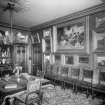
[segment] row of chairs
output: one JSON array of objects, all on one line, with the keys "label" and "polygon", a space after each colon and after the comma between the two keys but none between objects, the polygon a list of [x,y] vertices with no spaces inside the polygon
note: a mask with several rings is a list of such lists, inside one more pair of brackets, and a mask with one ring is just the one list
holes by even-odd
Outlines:
[{"label": "row of chairs", "polygon": [[57,65],[56,64],[54,65],[49,66],[49,67],[46,71],[45,77],[52,79],[56,84],[56,81],[61,81],[61,82],[64,88],[66,83],[72,84],[73,88],[73,92],[74,91],[77,93],[79,89],[85,89],[86,91],[86,95],[88,98],[89,94],[93,95],[91,96],[94,97],[96,93],[96,92],[103,93],[105,92],[105,72],[104,72],[100,70],[99,69],[99,74],[98,74],[99,76],[98,81],[99,79],[98,83],[94,83],[93,80],[94,70],[93,70],[88,67],[80,68],[82,67],[72,67]]}]

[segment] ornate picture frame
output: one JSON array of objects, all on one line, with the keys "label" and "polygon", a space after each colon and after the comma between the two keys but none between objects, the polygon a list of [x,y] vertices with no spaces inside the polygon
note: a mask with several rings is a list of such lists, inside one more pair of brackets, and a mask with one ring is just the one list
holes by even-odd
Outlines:
[{"label": "ornate picture frame", "polygon": [[32,35],[32,39],[31,37],[32,41],[32,43],[35,44],[42,42],[40,40],[40,36],[38,32],[36,32]]},{"label": "ornate picture frame", "polygon": [[96,59],[97,67],[105,67],[105,55],[97,55]]},{"label": "ornate picture frame", "polygon": [[62,56],[60,54],[56,54],[55,53],[54,58],[55,63],[57,63],[61,64],[62,60],[61,62],[62,58]]},{"label": "ornate picture frame", "polygon": [[67,65],[71,65],[71,66],[75,64],[74,60],[74,56],[72,55],[65,55],[65,64]]},{"label": "ornate picture frame", "polygon": [[79,63],[86,64],[90,63],[89,62],[89,56],[79,56]]},{"label": "ornate picture frame", "polygon": [[43,38],[50,38],[51,36],[51,28],[46,28],[48,29],[44,29],[43,32]]},{"label": "ornate picture frame", "polygon": [[15,42],[13,43],[23,43],[27,44],[28,42],[28,37],[29,39],[28,35],[26,35],[21,32],[17,32],[15,39]]},{"label": "ornate picture frame", "polygon": [[105,32],[98,33],[94,31],[93,32],[93,51],[96,52],[105,52]]},{"label": "ornate picture frame", "polygon": [[44,63],[51,63],[51,55],[49,54],[44,54]]},{"label": "ornate picture frame", "polygon": [[69,52],[67,51],[76,52],[89,52],[89,17],[82,17],[84,18],[76,19],[76,20],[65,23],[59,24],[57,26],[53,27],[54,35],[54,40],[53,40],[55,44],[54,45],[55,52]]},{"label": "ornate picture frame", "polygon": [[103,28],[105,27],[105,11],[104,11],[97,13],[95,16],[95,24],[96,22],[95,27],[96,29]]},{"label": "ornate picture frame", "polygon": [[43,30],[43,39],[42,40],[43,52],[51,52],[52,48],[52,39],[51,32],[51,28],[46,28],[48,29]]}]

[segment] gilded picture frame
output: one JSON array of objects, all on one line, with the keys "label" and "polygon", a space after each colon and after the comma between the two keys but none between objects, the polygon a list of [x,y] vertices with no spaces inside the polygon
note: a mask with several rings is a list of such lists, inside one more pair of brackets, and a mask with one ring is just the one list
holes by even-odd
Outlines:
[{"label": "gilded picture frame", "polygon": [[70,21],[66,23],[59,24],[54,27],[53,28],[54,38],[53,42],[54,40],[54,48],[55,50],[53,51],[58,52],[70,52],[68,51],[75,52],[89,52],[89,17],[85,17],[78,19],[71,21]]},{"label": "gilded picture frame", "polygon": [[43,32],[43,41],[42,39],[43,52],[47,52],[47,53],[52,51],[52,34],[51,36],[52,32],[51,34],[51,28],[46,28],[48,29],[44,29]]},{"label": "gilded picture frame", "polygon": [[31,37],[32,41],[33,44],[37,44],[41,42],[40,39],[40,37],[39,32],[35,32]]}]

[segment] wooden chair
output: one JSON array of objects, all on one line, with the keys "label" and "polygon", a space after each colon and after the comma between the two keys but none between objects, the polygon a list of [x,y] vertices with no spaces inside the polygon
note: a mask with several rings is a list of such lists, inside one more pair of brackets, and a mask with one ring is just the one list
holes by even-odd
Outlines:
[{"label": "wooden chair", "polygon": [[50,64],[46,65],[45,65],[44,69],[45,73],[45,77],[50,77],[51,73],[51,69],[52,65]]},{"label": "wooden chair", "polygon": [[3,99],[0,105],[14,105],[14,97],[16,97],[18,95],[23,93],[25,91],[22,91],[14,94],[6,95]]},{"label": "wooden chair", "polygon": [[85,89],[86,91],[86,95],[88,98],[89,92],[90,89],[91,93],[92,94],[93,89],[92,91],[93,87],[92,89],[93,76],[93,70],[86,68],[84,68],[83,71],[82,81],[81,79],[78,83],[80,87]]},{"label": "wooden chair", "polygon": [[64,90],[67,82],[68,77],[69,67],[67,66],[63,66],[61,69],[61,74],[60,72],[61,78],[62,79],[60,79],[62,83],[62,88],[63,86]]},{"label": "wooden chair", "polygon": [[55,87],[56,83],[58,80],[59,79],[58,76],[59,65],[57,64],[53,64],[51,69],[52,73],[51,71],[52,75],[51,73],[50,77],[52,80]]},{"label": "wooden chair", "polygon": [[37,105],[41,105],[42,101],[42,96],[43,96],[41,91],[40,88],[40,80],[38,79],[34,79],[36,80],[28,81],[27,88],[27,90],[21,94],[17,95],[15,98],[15,105],[17,105],[17,103],[22,103],[24,105],[28,105],[36,103]]},{"label": "wooden chair", "polygon": [[78,67],[76,68],[71,68],[71,76],[73,83],[72,81],[73,85],[73,91],[77,93],[78,84],[79,80],[80,72],[80,68]]},{"label": "wooden chair", "polygon": [[97,94],[98,93],[99,93],[101,97],[102,96],[104,95],[105,97],[105,73],[104,69],[99,69],[99,82],[97,84],[93,84],[93,99]]},{"label": "wooden chair", "polygon": [[[72,85],[72,88],[73,88],[73,92],[76,92],[77,93],[77,84],[79,80],[79,75],[80,75],[80,67],[71,67],[71,70],[70,67],[68,67],[66,68],[66,74],[67,74],[67,77],[64,79],[64,81],[69,84]],[[70,72],[70,73],[69,72]],[[70,74],[70,75],[69,74]]]}]

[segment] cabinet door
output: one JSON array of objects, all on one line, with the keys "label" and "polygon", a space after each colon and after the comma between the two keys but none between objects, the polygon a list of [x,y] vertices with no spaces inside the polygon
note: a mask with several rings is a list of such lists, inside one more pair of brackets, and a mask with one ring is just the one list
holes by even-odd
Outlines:
[{"label": "cabinet door", "polygon": [[33,44],[33,58],[32,56],[33,60],[33,74],[36,75],[37,75],[38,70],[39,71],[42,71],[42,56],[41,45],[39,44]]},{"label": "cabinet door", "polygon": [[14,49],[15,54],[14,55],[15,61],[15,65],[17,63],[22,66],[22,72],[28,72],[27,61],[27,55],[26,51],[27,47],[26,45],[16,45]]}]

